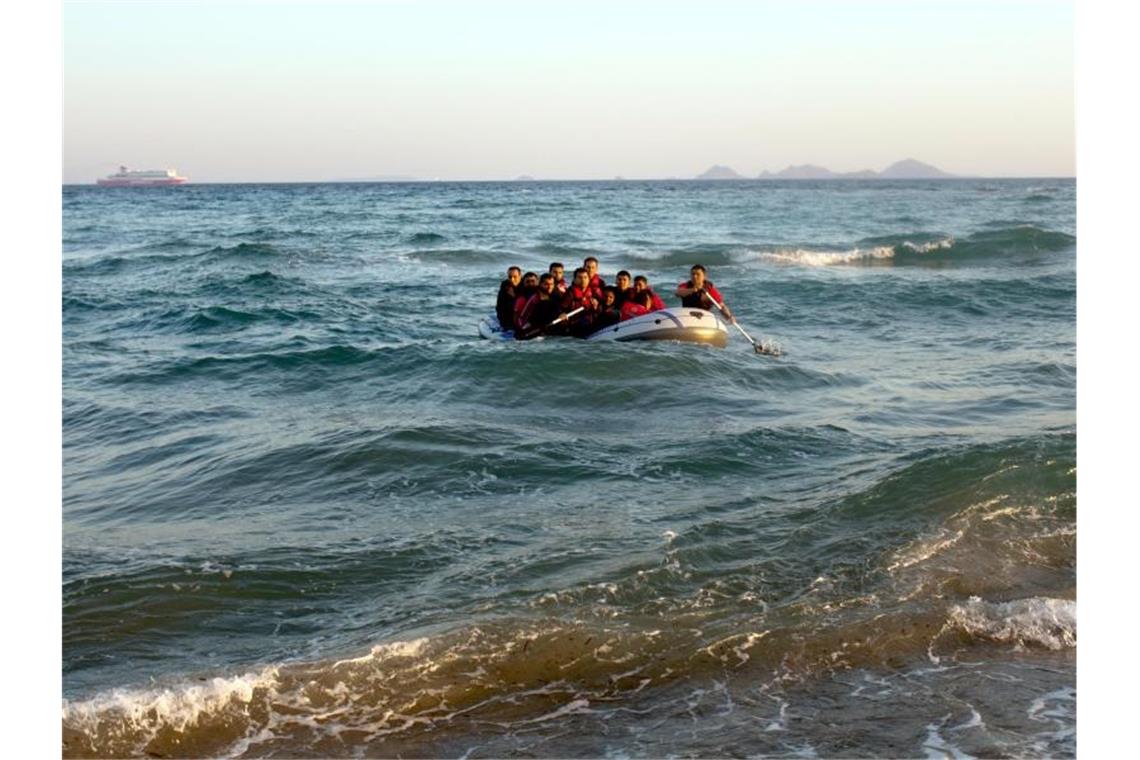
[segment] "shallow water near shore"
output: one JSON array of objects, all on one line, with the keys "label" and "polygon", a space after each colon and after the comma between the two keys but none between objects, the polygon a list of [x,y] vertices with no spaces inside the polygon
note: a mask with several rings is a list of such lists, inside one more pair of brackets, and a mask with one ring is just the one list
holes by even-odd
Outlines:
[{"label": "shallow water near shore", "polygon": [[[1069,179],[925,181],[468,183],[187,186],[163,189],[63,189],[63,749],[64,757],[907,756],[1069,757],[1076,754],[1075,183]],[[725,349],[673,343],[588,344],[570,339],[491,344],[475,333],[509,264],[540,272],[554,259],[572,268],[593,254],[607,280],[620,268],[645,275],[667,302],[692,263],[701,262],[751,335],[781,344],[783,357],[761,357],[736,333]]]}]

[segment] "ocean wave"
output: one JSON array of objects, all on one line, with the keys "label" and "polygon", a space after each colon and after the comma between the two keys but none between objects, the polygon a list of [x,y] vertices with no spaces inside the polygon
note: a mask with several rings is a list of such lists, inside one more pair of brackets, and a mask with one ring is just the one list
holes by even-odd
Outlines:
[{"label": "ocean wave", "polygon": [[1068,599],[1032,598],[996,603],[987,602],[973,596],[965,604],[953,606],[950,611],[948,625],[975,637],[1013,645],[1019,648],[1035,646],[1053,650],[1075,648],[1077,639],[1076,602]]},{"label": "ocean wave", "polygon": [[459,248],[426,248],[404,254],[400,257],[409,260],[430,263],[434,262],[439,263],[467,265],[476,265],[499,264],[504,271],[509,263],[514,263],[513,254],[504,251],[489,249]]},{"label": "ocean wave", "polygon": [[895,265],[933,265],[960,264],[992,258],[1066,250],[1075,245],[1075,237],[1065,233],[1044,229],[1032,225],[1000,226],[961,237],[931,233],[917,233],[866,238],[850,249],[798,248],[753,249],[753,257],[775,262],[817,267],[821,266],[886,264]]},{"label": "ocean wave", "polygon": [[824,628],[817,619],[775,628],[760,616],[753,625],[702,630],[700,615],[682,616],[661,627],[518,619],[479,623],[445,633],[385,641],[341,659],[274,663],[236,674],[198,676],[146,687],[117,689],[62,703],[64,757],[151,755],[232,756],[250,752],[258,755],[352,753],[353,748],[396,756],[455,735],[469,737],[481,726],[494,726],[497,734],[525,732],[540,724],[557,725],[570,713],[622,709],[680,682],[696,686],[731,677],[738,684],[795,684],[854,669],[888,668],[893,671],[906,661],[918,665],[952,630],[969,641],[1009,643],[1052,651],[1075,645],[1075,607],[1069,601],[1038,598],[991,605],[974,599],[945,613],[884,612],[866,603],[828,614],[840,622]]},{"label": "ocean wave", "polygon": [[446,236],[432,232],[418,232],[411,235],[407,238],[407,242],[414,245],[431,245],[446,240]]}]

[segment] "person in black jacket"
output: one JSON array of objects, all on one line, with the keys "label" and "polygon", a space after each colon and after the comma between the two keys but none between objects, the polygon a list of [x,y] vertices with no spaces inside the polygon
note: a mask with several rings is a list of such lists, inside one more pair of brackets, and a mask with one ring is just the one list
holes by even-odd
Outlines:
[{"label": "person in black jacket", "polygon": [[517,266],[510,266],[507,271],[507,278],[501,282],[496,303],[496,313],[501,329],[507,331],[514,329],[513,318],[514,307],[517,296],[516,290],[522,278],[521,269]]}]

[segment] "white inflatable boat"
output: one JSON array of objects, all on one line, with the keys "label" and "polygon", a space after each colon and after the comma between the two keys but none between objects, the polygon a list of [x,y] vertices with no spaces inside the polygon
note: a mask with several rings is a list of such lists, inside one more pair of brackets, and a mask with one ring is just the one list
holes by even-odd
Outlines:
[{"label": "white inflatable boat", "polygon": [[[726,322],[715,313],[695,308],[675,307],[653,312],[603,328],[588,336],[587,340],[600,341],[666,340],[701,343],[723,348],[727,344],[728,333]],[[493,340],[514,340],[513,332],[502,330],[495,315],[491,314],[479,322],[479,333],[482,338]]]}]

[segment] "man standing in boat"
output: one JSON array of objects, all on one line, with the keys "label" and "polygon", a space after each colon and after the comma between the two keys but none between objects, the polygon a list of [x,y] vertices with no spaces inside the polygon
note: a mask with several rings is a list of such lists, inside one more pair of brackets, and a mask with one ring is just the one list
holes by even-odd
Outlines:
[{"label": "man standing in boat", "polygon": [[715,308],[712,298],[720,306],[724,316],[730,323],[735,323],[735,319],[721,295],[712,282],[706,279],[707,273],[704,265],[696,264],[691,267],[689,280],[679,284],[674,294],[681,298],[683,307],[711,310]]}]

